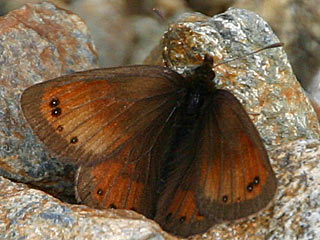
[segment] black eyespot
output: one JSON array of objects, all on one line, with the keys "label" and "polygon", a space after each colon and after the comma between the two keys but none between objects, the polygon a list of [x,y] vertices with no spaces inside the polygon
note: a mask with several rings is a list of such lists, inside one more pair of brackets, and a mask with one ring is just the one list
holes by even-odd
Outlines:
[{"label": "black eyespot", "polygon": [[228,197],[229,196],[225,195],[222,197],[222,200],[225,204],[228,200]]},{"label": "black eyespot", "polygon": [[166,216],[165,221],[167,222],[171,219],[172,215],[172,213],[170,213]]},{"label": "black eyespot", "polygon": [[74,144],[78,142],[78,138],[77,137],[73,137],[70,141],[70,143]]},{"label": "black eyespot", "polygon": [[52,98],[52,99],[49,105],[51,106],[49,107],[55,108],[53,107],[57,107],[60,103],[59,99],[57,98]]},{"label": "black eyespot", "polygon": [[61,115],[61,111],[62,113],[61,108],[57,107],[58,108],[53,109],[51,113],[52,113],[52,116],[56,117]]},{"label": "black eyespot", "polygon": [[111,204],[110,203],[109,208],[113,209],[117,209],[116,205],[115,204]]},{"label": "black eyespot", "polygon": [[185,215],[184,217],[183,215],[179,220],[180,223],[183,223],[186,219]]},{"label": "black eyespot", "polygon": [[103,193],[104,192],[100,189],[98,189],[97,194],[101,196]]},{"label": "black eyespot", "polygon": [[64,129],[62,125],[59,125],[57,128],[57,130],[60,132],[64,130],[62,129]]},{"label": "black eyespot", "polygon": [[253,183],[249,183],[251,184],[248,184],[247,189],[250,193],[252,191],[254,187]]},{"label": "black eyespot", "polygon": [[253,181],[253,182],[254,185],[258,185],[260,182],[260,178],[257,176],[256,176]]}]

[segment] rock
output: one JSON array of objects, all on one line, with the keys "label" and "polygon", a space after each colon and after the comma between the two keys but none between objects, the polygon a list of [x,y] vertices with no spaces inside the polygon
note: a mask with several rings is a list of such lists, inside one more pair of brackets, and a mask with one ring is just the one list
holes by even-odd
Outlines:
[{"label": "rock", "polygon": [[285,44],[285,49],[294,72],[304,88],[314,97],[319,105],[320,103],[320,90],[319,86],[320,80],[320,68],[319,64],[320,60],[320,49],[319,45],[320,39],[320,31],[318,25],[320,18],[320,10],[318,6],[319,2],[315,1],[301,0],[284,0],[280,1],[274,0],[260,0],[260,2],[248,0],[239,0],[234,3],[233,7],[243,8],[254,11],[268,21],[277,35]]},{"label": "rock", "polygon": [[125,1],[114,0],[110,1],[98,0],[99,1],[86,0],[74,1],[70,6],[71,9],[84,19],[93,35],[93,38],[99,53],[99,63],[100,67],[112,67],[122,65],[131,58],[127,56],[131,53],[134,38],[134,34],[133,30],[130,26],[130,21],[126,12],[126,6]]},{"label": "rock", "polygon": [[50,156],[43,146],[32,133],[30,128],[26,122],[20,109],[20,95],[25,88],[39,82],[73,72],[97,67],[97,57],[94,44],[85,24],[78,16],[60,9],[49,3],[29,4],[0,18],[0,62],[1,66],[0,79],[0,174],[16,181],[27,182],[40,188],[44,188],[53,194],[57,194],[61,197],[73,197],[73,167],[67,164],[63,164],[57,159]]},{"label": "rock", "polygon": [[0,176],[0,239],[30,239],[34,240],[53,239],[119,239],[141,240],[150,239],[154,240],[171,239],[176,239],[163,232],[156,223],[132,211],[120,210],[107,210],[103,211],[91,209],[85,206],[64,203],[53,197],[39,190],[31,189],[25,185],[12,182]]}]

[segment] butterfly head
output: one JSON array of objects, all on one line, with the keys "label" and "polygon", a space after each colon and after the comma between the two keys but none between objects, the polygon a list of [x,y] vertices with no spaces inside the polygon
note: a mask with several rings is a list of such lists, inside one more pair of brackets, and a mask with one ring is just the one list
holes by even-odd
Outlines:
[{"label": "butterfly head", "polygon": [[190,83],[192,85],[198,85],[199,83],[200,82],[207,86],[213,84],[213,81],[212,81],[215,77],[215,73],[213,69],[213,56],[210,54],[206,54],[204,57],[202,64],[199,65],[195,67],[192,71],[186,78],[186,82]]}]

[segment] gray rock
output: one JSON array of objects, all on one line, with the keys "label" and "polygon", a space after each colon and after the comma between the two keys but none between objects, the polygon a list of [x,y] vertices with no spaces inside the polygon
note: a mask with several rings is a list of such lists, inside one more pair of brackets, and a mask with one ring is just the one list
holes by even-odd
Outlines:
[{"label": "gray rock", "polygon": [[9,240],[20,239],[40,240],[47,239],[100,239],[143,240],[150,239],[154,240],[173,239],[168,235],[154,222],[132,211],[120,210],[107,210],[103,211],[91,209],[85,206],[64,203],[53,197],[39,190],[31,189],[26,185],[12,182],[0,176],[0,239],[5,239]]},{"label": "gray rock", "polygon": [[50,156],[43,146],[32,133],[30,128],[26,122],[20,109],[20,95],[25,88],[39,82],[73,72],[97,67],[97,56],[93,42],[85,24],[78,16],[60,9],[49,3],[29,4],[0,18],[0,64],[1,68],[0,77],[0,175],[18,181],[27,182],[55,194],[69,198],[73,196],[73,166],[62,163],[57,159]]}]

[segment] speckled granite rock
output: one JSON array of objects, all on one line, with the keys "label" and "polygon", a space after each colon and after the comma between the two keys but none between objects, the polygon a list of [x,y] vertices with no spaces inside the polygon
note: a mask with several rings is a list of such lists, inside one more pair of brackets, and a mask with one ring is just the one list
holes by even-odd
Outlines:
[{"label": "speckled granite rock", "polygon": [[301,0],[284,0],[280,1],[276,0],[262,0],[258,1],[244,0],[236,0],[233,6],[254,11],[268,21],[282,41],[286,44],[285,48],[294,71],[298,79],[306,90],[313,95],[318,104],[320,104],[320,63],[320,28],[319,30],[320,14],[319,1]]},{"label": "speckled granite rock", "polygon": [[66,204],[38,190],[31,189],[25,185],[14,183],[0,176],[0,239],[12,240],[17,239],[35,240],[52,239],[108,239],[113,240],[117,239],[126,240],[148,240],[176,239],[166,234],[156,223],[132,211],[118,210],[109,210],[103,211],[91,209],[85,206]]},{"label": "speckled granite rock", "polygon": [[49,3],[27,5],[20,9],[13,11],[0,19],[0,101],[0,174],[17,181],[27,182],[41,188],[68,196],[73,196],[73,183],[72,166],[63,164],[58,160],[50,156],[44,149],[42,144],[35,138],[26,122],[20,109],[20,95],[25,88],[38,82],[50,79],[68,73],[97,67],[97,57],[91,37],[85,24],[78,16],[60,9]]}]

